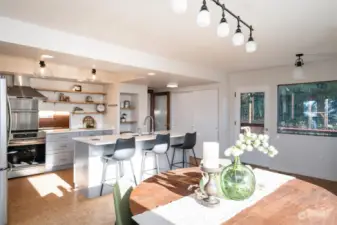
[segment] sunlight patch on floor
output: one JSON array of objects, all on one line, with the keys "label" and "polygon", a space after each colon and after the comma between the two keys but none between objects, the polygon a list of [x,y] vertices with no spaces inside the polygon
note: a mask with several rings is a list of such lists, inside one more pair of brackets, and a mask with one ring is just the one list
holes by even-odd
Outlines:
[{"label": "sunlight patch on floor", "polygon": [[46,174],[41,176],[31,177],[27,178],[28,180],[35,189],[40,195],[42,197],[44,197],[50,194],[53,194],[59,197],[62,197],[64,191],[70,192],[72,191],[72,187],[60,177],[58,175],[54,174]]}]

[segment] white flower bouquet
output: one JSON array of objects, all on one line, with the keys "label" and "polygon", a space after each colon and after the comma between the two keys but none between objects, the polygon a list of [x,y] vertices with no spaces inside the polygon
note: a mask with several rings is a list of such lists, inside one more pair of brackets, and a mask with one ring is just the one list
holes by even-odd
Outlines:
[{"label": "white flower bouquet", "polygon": [[234,157],[238,157],[240,156],[246,151],[250,152],[256,149],[259,151],[272,157],[276,156],[278,153],[277,149],[273,146],[269,145],[268,140],[269,142],[269,136],[265,134],[259,134],[251,133],[250,128],[248,127],[243,127],[242,129],[244,130],[244,134],[239,134],[239,140],[237,140],[235,145],[225,150],[224,154],[228,157],[232,156]]}]

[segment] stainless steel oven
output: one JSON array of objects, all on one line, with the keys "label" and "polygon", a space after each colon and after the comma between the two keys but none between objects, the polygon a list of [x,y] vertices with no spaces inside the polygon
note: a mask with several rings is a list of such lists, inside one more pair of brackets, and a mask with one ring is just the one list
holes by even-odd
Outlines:
[{"label": "stainless steel oven", "polygon": [[7,150],[7,154],[8,162],[10,166],[10,170],[8,172],[8,178],[12,178],[32,175],[46,172],[45,171],[45,132],[21,132],[19,133],[12,133],[10,142],[9,142]]},{"label": "stainless steel oven", "polygon": [[12,132],[21,131],[29,131],[38,130],[39,117],[38,112],[38,99],[22,98],[10,98],[9,101],[10,101],[11,117],[12,118],[11,125],[11,130]]}]

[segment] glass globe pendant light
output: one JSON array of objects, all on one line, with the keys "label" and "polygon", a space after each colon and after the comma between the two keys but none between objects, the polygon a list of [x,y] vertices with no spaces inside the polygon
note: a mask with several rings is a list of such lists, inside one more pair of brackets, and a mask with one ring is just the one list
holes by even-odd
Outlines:
[{"label": "glass globe pendant light", "polygon": [[229,24],[228,24],[226,19],[225,16],[224,10],[223,9],[222,18],[218,26],[217,31],[217,36],[223,38],[223,37],[227,37],[229,35],[230,29]]},{"label": "glass globe pendant light", "polygon": [[238,17],[238,24],[235,34],[233,36],[232,41],[234,46],[240,46],[244,44],[244,39],[245,39],[243,34],[241,30],[240,21],[240,17]]},{"label": "glass globe pendant light", "polygon": [[92,68],[92,76],[91,80],[94,81],[96,80],[96,69],[94,68]]},{"label": "glass globe pendant light", "polygon": [[304,63],[303,59],[301,58],[303,55],[301,52],[300,54],[296,54],[297,60],[296,58],[295,65],[295,69],[293,71],[293,78],[296,80],[300,80],[305,78],[304,73],[303,67]]},{"label": "glass globe pendant light", "polygon": [[186,12],[188,4],[187,5],[187,0],[171,0],[171,7],[174,12],[174,13],[178,14],[182,14]]},{"label": "glass globe pendant light", "polygon": [[42,59],[40,59],[38,66],[35,70],[34,75],[38,77],[44,78],[47,77],[51,77],[52,75],[52,74],[51,70],[47,67],[46,62]]},{"label": "glass globe pendant light", "polygon": [[250,28],[250,36],[247,43],[246,44],[246,52],[248,53],[252,53],[256,51],[257,49],[257,44],[254,40],[252,36],[252,25]]},{"label": "glass globe pendant light", "polygon": [[197,23],[199,27],[206,27],[210,25],[210,14],[207,7],[206,2],[206,0],[203,0],[203,4],[199,13],[197,17]]}]

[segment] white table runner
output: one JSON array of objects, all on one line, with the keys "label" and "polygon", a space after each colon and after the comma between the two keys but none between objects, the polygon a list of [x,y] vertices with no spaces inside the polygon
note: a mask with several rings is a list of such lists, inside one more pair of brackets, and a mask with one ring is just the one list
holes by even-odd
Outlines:
[{"label": "white table runner", "polygon": [[178,200],[168,204],[132,217],[138,224],[143,225],[191,225],[189,224],[198,225],[218,225],[227,221],[245,209],[253,205],[266,196],[273,192],[285,183],[295,178],[293,177],[258,169],[253,169],[256,177],[257,184],[255,193],[248,199],[243,201],[236,201],[224,199],[220,199],[220,206],[213,208],[208,208],[198,203],[193,195],[184,197]]}]

